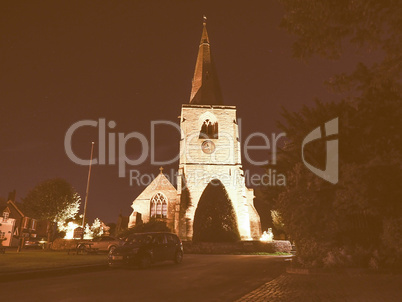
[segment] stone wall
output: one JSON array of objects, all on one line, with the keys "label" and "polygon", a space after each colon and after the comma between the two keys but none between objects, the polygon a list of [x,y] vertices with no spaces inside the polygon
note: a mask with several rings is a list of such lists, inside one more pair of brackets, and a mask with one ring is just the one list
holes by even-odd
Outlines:
[{"label": "stone wall", "polygon": [[130,215],[128,227],[130,228],[134,226],[136,222],[136,217],[137,213],[141,214],[142,221],[145,223],[150,220],[150,203],[151,199],[154,195],[158,193],[162,193],[166,198],[168,202],[168,208],[167,219],[165,219],[169,228],[174,231],[175,225],[174,223],[176,210],[175,208],[178,200],[178,196],[176,188],[169,181],[164,174],[160,173],[145,189],[133,202],[132,207],[134,212]]},{"label": "stone wall", "polygon": [[[183,135],[180,144],[181,155],[180,159],[180,163],[200,163],[209,164],[213,163],[220,164],[236,164],[241,163],[240,152],[240,144],[238,140],[238,129],[236,119],[236,106],[215,106],[205,105],[201,106],[189,105],[183,105],[181,113],[181,128]],[[209,139],[215,143],[216,150],[211,154],[207,154],[202,151],[201,144],[205,139],[199,139],[201,127],[205,119],[211,119],[208,115],[213,115],[218,124],[218,139]]]},{"label": "stone wall", "polygon": [[290,241],[280,240],[276,240],[272,242],[250,241],[243,241],[231,243],[200,242],[184,241],[183,243],[184,253],[191,254],[227,254],[256,253],[260,252],[273,253],[277,252],[290,253],[291,249],[292,249]]},{"label": "stone wall", "polygon": [[[186,233],[183,239],[191,240],[193,234],[193,225],[194,217],[200,198],[209,182],[214,179],[219,179],[225,187],[236,213],[237,222],[240,235],[243,240],[260,238],[261,234],[259,215],[253,208],[253,192],[246,189],[244,174],[241,163],[241,154],[235,106],[195,105],[183,105],[181,113],[181,125],[182,135],[180,144],[179,182],[178,191],[182,187],[180,180],[183,179],[186,183],[189,194],[190,202],[185,214],[186,224],[180,226],[186,228],[185,232],[180,230],[180,234]],[[209,138],[215,145],[215,150],[211,153],[203,153],[201,146],[205,139],[199,136],[202,124],[207,119],[218,123],[218,138]]]}]

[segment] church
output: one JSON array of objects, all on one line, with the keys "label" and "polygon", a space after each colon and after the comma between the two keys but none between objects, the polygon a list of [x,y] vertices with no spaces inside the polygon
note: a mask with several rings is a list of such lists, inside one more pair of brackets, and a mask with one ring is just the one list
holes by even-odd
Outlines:
[{"label": "church", "polygon": [[241,240],[258,240],[261,235],[261,229],[260,218],[254,206],[254,190],[246,187],[244,174],[241,161],[241,153],[236,112],[236,106],[224,105],[212,54],[206,26],[206,18],[204,17],[202,34],[192,83],[192,87],[189,104],[182,104],[180,119],[181,136],[180,143],[180,155],[178,171],[177,189],[171,184],[161,169],[159,174],[132,203],[133,212],[130,216],[128,227],[133,227],[138,221],[147,222],[153,218],[165,221],[168,227],[183,240],[193,240],[195,220],[198,224],[208,223],[197,216],[197,210],[200,204],[214,202],[205,191],[211,185],[219,184],[231,207],[236,227]]}]

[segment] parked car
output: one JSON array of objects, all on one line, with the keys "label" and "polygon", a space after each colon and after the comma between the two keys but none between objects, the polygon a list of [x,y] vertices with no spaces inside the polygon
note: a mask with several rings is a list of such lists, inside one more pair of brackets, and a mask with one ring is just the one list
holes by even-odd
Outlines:
[{"label": "parked car", "polygon": [[80,250],[87,250],[104,251],[109,252],[113,251],[116,247],[120,246],[125,242],[121,240],[114,237],[108,236],[100,236],[102,237],[98,237],[91,240],[81,241],[77,244],[77,249]]},{"label": "parked car", "polygon": [[161,232],[157,232],[153,233],[141,233],[130,235],[124,244],[110,252],[108,258],[108,262],[110,267],[125,265],[136,265],[142,268],[148,267],[153,263],[169,260],[173,261],[178,264],[182,262],[183,256],[183,247],[182,243],[176,234]]}]

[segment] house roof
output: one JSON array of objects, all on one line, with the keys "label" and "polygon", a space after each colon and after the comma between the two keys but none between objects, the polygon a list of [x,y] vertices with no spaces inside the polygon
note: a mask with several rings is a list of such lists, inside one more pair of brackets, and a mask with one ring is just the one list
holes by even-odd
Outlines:
[{"label": "house roof", "polygon": [[167,177],[163,174],[161,169],[161,171],[159,174],[144,190],[136,199],[148,199],[150,195],[154,194],[158,191],[176,191],[176,189],[171,183]]},{"label": "house roof", "polygon": [[4,208],[2,212],[4,212],[2,213],[6,212],[10,213],[11,212],[9,208],[10,207],[5,207],[7,208]]},{"label": "house roof", "polygon": [[23,213],[18,207],[12,200],[8,200],[10,201],[7,201],[7,205],[10,206],[15,209],[15,211],[19,213],[22,216],[20,217],[25,217],[25,215]]}]

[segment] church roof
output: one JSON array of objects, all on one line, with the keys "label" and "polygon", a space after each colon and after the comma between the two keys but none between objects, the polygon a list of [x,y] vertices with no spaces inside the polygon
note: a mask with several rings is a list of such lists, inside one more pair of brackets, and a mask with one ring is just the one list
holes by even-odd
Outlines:
[{"label": "church roof", "polygon": [[223,101],[215,66],[211,52],[209,39],[206,27],[206,18],[204,15],[203,28],[194,74],[192,82],[192,87],[190,99],[190,104],[205,105],[222,105]]},{"label": "church roof", "polygon": [[148,199],[158,192],[159,191],[163,192],[170,191],[176,191],[176,189],[171,183],[167,177],[162,173],[162,169],[160,169],[160,173],[159,174],[144,190],[135,200],[144,199]]}]

